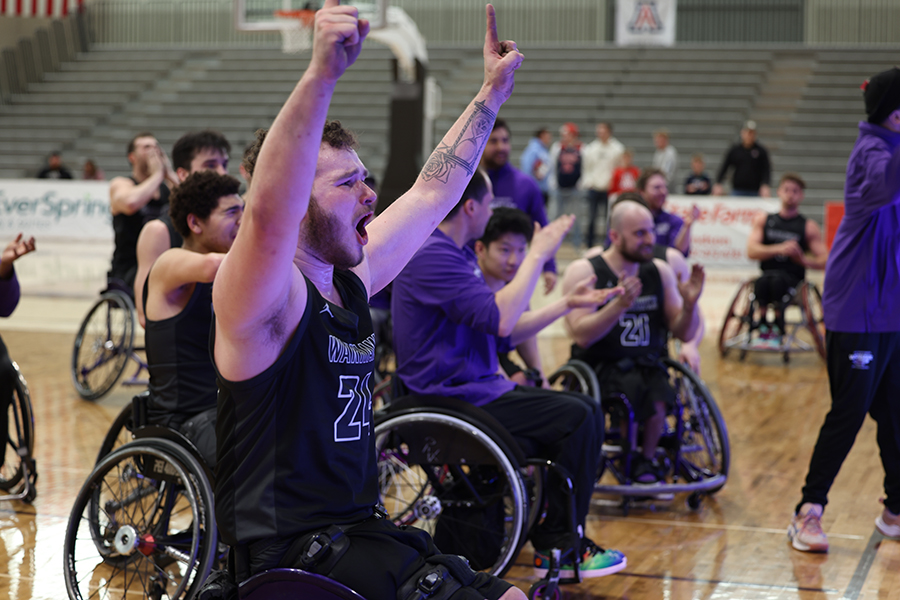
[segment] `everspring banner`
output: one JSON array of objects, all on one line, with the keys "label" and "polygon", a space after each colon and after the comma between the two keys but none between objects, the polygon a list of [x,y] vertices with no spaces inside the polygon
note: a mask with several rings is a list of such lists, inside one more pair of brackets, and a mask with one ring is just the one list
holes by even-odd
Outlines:
[{"label": "everspring banner", "polygon": [[35,237],[39,240],[64,239],[89,241],[111,240],[113,236],[112,223],[109,205],[109,182],[89,181],[41,180],[0,180],[0,240],[4,245],[19,233]]},{"label": "everspring banner", "polygon": [[691,230],[691,249],[689,261],[711,266],[754,266],[759,264],[747,258],[746,247],[753,220],[760,212],[771,213],[779,212],[780,204],[778,200],[761,198],[672,195],[667,198],[664,209],[683,218],[691,212],[695,204],[700,210],[700,216],[693,224]]},{"label": "everspring banner", "polygon": [[617,0],[616,25],[616,44],[624,46],[671,46],[675,44],[676,13],[676,0]]}]

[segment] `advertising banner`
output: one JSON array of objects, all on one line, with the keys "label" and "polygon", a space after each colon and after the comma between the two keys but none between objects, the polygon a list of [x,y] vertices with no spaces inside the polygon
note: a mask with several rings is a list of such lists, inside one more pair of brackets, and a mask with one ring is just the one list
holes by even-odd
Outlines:
[{"label": "advertising banner", "polygon": [[616,23],[616,44],[623,46],[671,46],[675,44],[676,17],[676,0],[617,0]]},{"label": "advertising banner", "polygon": [[709,266],[724,266],[747,267],[754,266],[759,263],[747,259],[746,246],[753,219],[759,212],[772,213],[779,211],[780,205],[779,200],[748,197],[734,197],[669,195],[663,209],[684,218],[691,212],[693,206],[697,205],[700,210],[700,217],[694,223],[691,229],[691,245],[690,262],[697,262]]},{"label": "advertising banner", "polygon": [[44,240],[61,239],[65,240],[96,241],[112,240],[113,235],[111,214],[109,207],[109,182],[89,181],[42,180],[0,180],[0,239],[4,244],[20,232]]}]

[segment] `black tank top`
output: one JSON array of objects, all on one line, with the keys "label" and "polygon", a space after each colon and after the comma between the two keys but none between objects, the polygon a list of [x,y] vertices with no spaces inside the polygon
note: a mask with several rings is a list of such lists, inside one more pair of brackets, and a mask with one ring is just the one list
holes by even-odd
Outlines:
[{"label": "black tank top", "polygon": [[[212,283],[197,283],[187,305],[178,315],[159,321],[146,319],[145,342],[149,374],[150,401],[148,408],[148,418],[153,422],[176,428],[193,415],[216,406],[217,388],[216,373],[211,361],[208,342],[212,315]],[[146,312],[149,276],[143,286],[143,304]]]},{"label": "black tank top", "polygon": [[[652,260],[640,265],[638,276],[642,283],[642,292],[629,309],[620,316],[618,321],[606,336],[587,349],[583,349],[576,345],[572,346],[572,357],[586,362],[590,365],[597,365],[603,362],[617,361],[623,358],[632,358],[645,357],[654,359],[664,354],[668,336],[664,308],[664,290],[659,272]],[[617,284],[618,278],[600,254],[589,259],[597,276],[596,289],[602,289],[613,287]]]},{"label": "black tank top", "polygon": [[[807,219],[803,215],[798,215],[790,219],[784,219],[778,213],[768,215],[765,223],[763,239],[763,245],[777,244],[789,240],[796,240],[803,251],[807,252],[809,248],[805,233]],[[805,279],[805,267],[784,256],[778,256],[761,261],[760,266],[764,272],[775,271],[789,274],[798,281]]]},{"label": "black tank top", "polygon": [[[334,271],[334,285],[347,309],[326,301],[307,279],[308,300],[302,319],[277,361],[262,373],[246,381],[232,382],[218,376],[219,389],[217,431],[216,520],[223,540],[232,545],[267,538],[293,536],[332,524],[354,523],[370,517],[378,500],[376,460],[374,449],[371,394],[375,339],[364,287],[356,275],[348,271]],[[209,344],[214,347],[214,326]]]},{"label": "black tank top", "polygon": [[[134,272],[137,266],[136,249],[137,239],[144,224],[168,212],[169,187],[164,183],[159,186],[159,198],[153,200],[132,215],[117,214],[112,217],[113,222],[115,246],[111,267],[110,275],[126,282],[129,286],[133,286]],[[129,177],[135,184],[139,184],[133,177]]]},{"label": "black tank top", "polygon": [[167,211],[158,218],[167,227],[167,231],[170,239],[170,248],[181,247],[183,243],[183,237],[178,232],[174,226],[170,215]]}]

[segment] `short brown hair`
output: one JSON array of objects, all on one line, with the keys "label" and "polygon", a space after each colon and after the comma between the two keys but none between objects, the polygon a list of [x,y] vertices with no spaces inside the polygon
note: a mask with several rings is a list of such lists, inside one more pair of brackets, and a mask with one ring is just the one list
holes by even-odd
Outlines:
[{"label": "short brown hair", "polygon": [[252,177],[258,159],[259,153],[268,132],[268,128],[261,128],[254,131],[255,139],[246,148],[243,154],[242,161],[242,165],[248,175]]},{"label": "short brown hair", "polygon": [[806,187],[806,183],[799,174],[792,172],[787,172],[782,175],[779,181],[778,187],[786,181],[792,181],[798,185],[801,189],[805,191]]},{"label": "short brown hair", "polygon": [[356,136],[351,130],[344,128],[338,120],[332,120],[325,123],[322,140],[323,143],[327,143],[331,147],[336,149],[355,150],[358,148],[358,141]]},{"label": "short brown hair", "polygon": [[660,175],[668,182],[668,180],[665,174],[662,170],[655,168],[645,168],[639,177],[636,184],[638,190],[645,191],[648,182],[650,178],[656,175]]},{"label": "short brown hair", "polygon": [[127,149],[127,154],[133,153],[135,149],[135,143],[137,139],[145,137],[150,137],[155,139],[155,135],[153,133],[146,131],[139,133],[132,138],[129,142]]}]

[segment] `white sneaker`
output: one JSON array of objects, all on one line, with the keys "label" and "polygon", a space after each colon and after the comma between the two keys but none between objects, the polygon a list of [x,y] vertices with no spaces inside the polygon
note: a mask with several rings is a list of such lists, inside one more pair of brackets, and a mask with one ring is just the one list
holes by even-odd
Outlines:
[{"label": "white sneaker", "polygon": [[876,527],[881,534],[890,539],[896,540],[900,540],[900,515],[893,515],[886,507],[882,514],[876,518],[875,523]]},{"label": "white sneaker", "polygon": [[821,528],[821,518],[824,510],[821,504],[804,503],[797,514],[793,517],[787,533],[793,547],[798,550],[806,552],[828,552],[828,538]]}]

